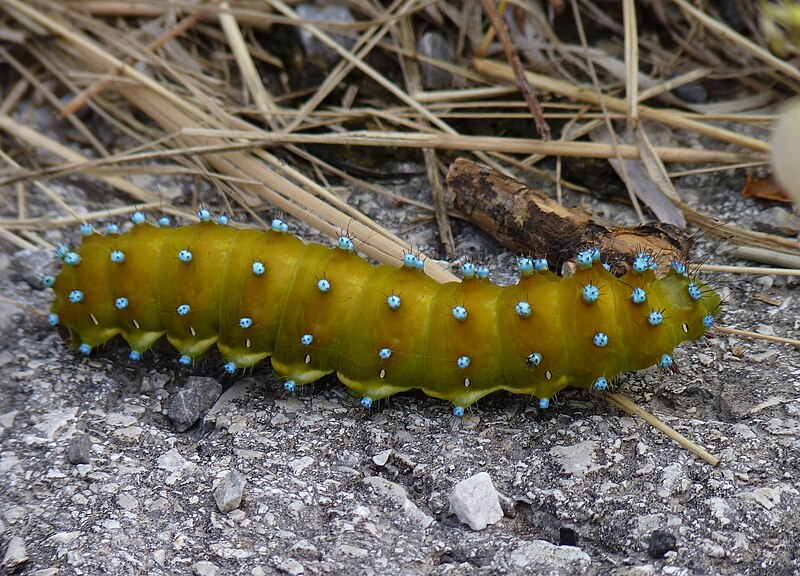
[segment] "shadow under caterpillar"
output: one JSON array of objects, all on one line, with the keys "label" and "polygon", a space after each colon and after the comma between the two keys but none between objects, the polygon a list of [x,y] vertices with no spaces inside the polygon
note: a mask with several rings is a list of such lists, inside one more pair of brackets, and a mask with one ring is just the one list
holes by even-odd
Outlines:
[{"label": "shadow under caterpillar", "polygon": [[85,354],[119,334],[131,345],[130,359],[136,360],[164,335],[181,354],[180,363],[190,364],[216,343],[229,373],[260,363],[268,357],[288,392],[332,372],[368,407],[375,401],[412,388],[453,403],[455,416],[485,395],[498,390],[537,396],[543,409],[557,392],[569,385],[604,391],[619,373],[653,366],[673,367],[672,351],[680,342],[701,338],[719,310],[720,298],[712,289],[688,275],[686,265],[675,261],[664,278],[656,278],[654,256],[644,252],[635,255],[630,271],[617,279],[601,261],[600,249],[590,248],[577,253],[577,273],[565,279],[553,274],[544,259],[519,258],[519,283],[501,288],[488,280],[489,269],[466,262],[461,268],[464,281],[439,284],[424,274],[424,260],[406,253],[403,267],[373,266],[356,255],[351,238],[340,236],[336,249],[305,243],[288,233],[285,223],[274,219],[271,231],[230,228],[224,215],[213,223],[207,210],[199,211],[200,223],[171,228],[168,219],[153,227],[139,211],[133,215],[134,229],[122,235],[114,224],[102,235],[87,224],[82,225],[83,242],[75,252],[61,246],[62,271],[43,280],[56,294],[48,323],[70,329],[72,347]]}]

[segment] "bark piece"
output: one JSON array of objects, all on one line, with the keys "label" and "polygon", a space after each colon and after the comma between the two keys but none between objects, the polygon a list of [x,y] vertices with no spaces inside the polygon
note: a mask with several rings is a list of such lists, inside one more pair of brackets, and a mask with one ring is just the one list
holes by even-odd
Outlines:
[{"label": "bark piece", "polygon": [[692,244],[690,236],[682,228],[664,223],[653,223],[636,226],[616,226],[603,220],[584,207],[567,208],[550,199],[540,191],[531,188],[488,167],[460,157],[452,164],[446,180],[456,208],[466,219],[493,236],[507,248],[519,254],[531,254],[537,257],[546,257],[558,270],[562,263],[573,258],[577,251],[590,246],[598,246],[615,274],[622,274],[630,268],[631,255],[646,249],[656,257],[663,271],[672,260],[686,261]]}]

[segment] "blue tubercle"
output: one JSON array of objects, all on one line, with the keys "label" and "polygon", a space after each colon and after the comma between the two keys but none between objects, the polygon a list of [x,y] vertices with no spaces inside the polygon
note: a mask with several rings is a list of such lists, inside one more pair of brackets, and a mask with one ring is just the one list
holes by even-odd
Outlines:
[{"label": "blue tubercle", "polygon": [[470,262],[466,262],[461,265],[461,272],[464,279],[470,279],[474,277],[476,273],[476,269],[474,264]]},{"label": "blue tubercle", "polygon": [[528,257],[523,257],[518,259],[517,266],[522,276],[527,276],[533,273],[534,269],[534,263],[532,259]]},{"label": "blue tubercle", "polygon": [[658,366],[662,368],[668,368],[672,366],[674,362],[672,357],[668,354],[664,354],[659,362]]},{"label": "blue tubercle", "polygon": [[467,311],[465,307],[458,305],[460,306],[455,306],[452,310],[452,314],[455,319],[461,322],[463,322],[467,320],[468,315]]},{"label": "blue tubercle", "polygon": [[257,276],[262,276],[265,272],[265,266],[262,262],[258,261],[252,264],[251,269],[253,273]]},{"label": "blue tubercle", "polygon": [[226,362],[223,367],[226,372],[230,374],[234,374],[236,372],[237,368],[236,364],[233,362]]},{"label": "blue tubercle", "polygon": [[224,214],[222,214],[217,217],[217,224],[223,226],[224,226],[228,225],[230,220],[228,216]]},{"label": "blue tubercle", "polygon": [[184,263],[188,263],[192,261],[193,257],[193,254],[188,249],[184,249],[179,251],[178,256],[179,260]]},{"label": "blue tubercle", "polygon": [[463,417],[465,413],[465,411],[464,407],[459,406],[455,406],[453,409],[453,415],[459,418]]},{"label": "blue tubercle", "polygon": [[55,281],[55,277],[51,275],[45,275],[42,280],[42,283],[45,288],[50,288],[54,285]]},{"label": "blue tubercle", "polygon": [[79,228],[80,232],[83,236],[88,236],[92,234],[93,234],[94,230],[93,226],[91,224],[87,223],[82,223]]},{"label": "blue tubercle", "polygon": [[76,304],[82,302],[84,299],[84,293],[79,290],[74,290],[69,293],[69,302]]},{"label": "blue tubercle", "polygon": [[329,281],[327,279],[323,278],[324,279],[320,279],[317,283],[317,286],[318,290],[322,293],[326,293],[330,290],[331,286]]},{"label": "blue tubercle", "polygon": [[714,324],[714,317],[710,314],[703,317],[703,323],[704,327],[709,328],[711,328]]},{"label": "blue tubercle", "polygon": [[606,333],[599,332],[594,335],[593,340],[594,345],[598,347],[605,347],[608,343],[609,338]]},{"label": "blue tubercle", "polygon": [[88,356],[91,352],[92,348],[89,344],[84,343],[79,346],[78,351],[82,354],[86,356]]},{"label": "blue tubercle", "polygon": [[171,226],[171,222],[170,218],[166,216],[163,216],[158,219],[158,225],[161,227],[167,227]]},{"label": "blue tubercle", "polygon": [[488,278],[490,274],[490,271],[488,267],[484,266],[481,266],[477,268],[476,274],[477,278],[482,280]]},{"label": "blue tubercle", "polygon": [[179,363],[182,365],[187,366],[191,365],[192,361],[192,358],[187,355],[181,355],[179,359]]},{"label": "blue tubercle", "polygon": [[59,245],[55,250],[55,258],[63,260],[65,257],[70,251],[68,247],[63,245]]},{"label": "blue tubercle", "polygon": [[75,252],[69,252],[63,257],[63,262],[68,265],[77,266],[81,261],[81,257]]},{"label": "blue tubercle", "polygon": [[550,407],[550,400],[547,398],[541,398],[538,405],[540,410],[544,410]]},{"label": "blue tubercle", "polygon": [[110,235],[119,235],[120,233],[120,228],[117,224],[113,223],[109,223],[106,228],[106,233]]},{"label": "blue tubercle", "polygon": [[576,260],[579,268],[584,269],[591,267],[593,262],[593,253],[592,249],[588,249],[579,252],[576,256]]},{"label": "blue tubercle", "polygon": [[542,360],[542,356],[539,352],[534,352],[527,356],[526,361],[526,365],[530,368],[538,367]]},{"label": "blue tubercle", "polygon": [[177,313],[181,316],[186,316],[191,310],[190,306],[187,304],[181,304],[177,309]]},{"label": "blue tubercle", "polygon": [[110,254],[110,259],[112,262],[120,264],[124,262],[126,257],[125,253],[119,250],[113,250]]},{"label": "blue tubercle", "polygon": [[634,304],[641,304],[645,302],[647,297],[645,292],[642,288],[638,287],[632,291],[631,295],[631,299]]},{"label": "blue tubercle", "polygon": [[129,359],[132,361],[138,361],[141,359],[141,355],[138,351],[134,351],[132,350],[129,354]]},{"label": "blue tubercle", "polygon": [[144,223],[146,220],[145,214],[139,211],[137,211],[132,214],[131,219],[133,223],[133,224],[138,225]]},{"label": "blue tubercle", "polygon": [[211,215],[209,210],[205,209],[202,209],[198,211],[197,215],[200,222],[207,222],[211,220]]},{"label": "blue tubercle", "polygon": [[648,316],[648,323],[652,326],[657,326],[661,324],[663,320],[663,313],[658,311],[652,311]]},{"label": "blue tubercle", "polygon": [[528,318],[532,315],[532,310],[530,304],[526,301],[519,301],[515,306],[515,310],[516,314],[522,318]]},{"label": "blue tubercle", "polygon": [[593,303],[597,301],[599,297],[599,291],[598,287],[590,283],[583,287],[582,298],[585,303]]},{"label": "blue tubercle", "polygon": [[414,267],[421,270],[424,269],[425,261],[422,257],[416,256],[415,257]]},{"label": "blue tubercle", "polygon": [[373,402],[372,398],[368,397],[362,397],[360,401],[360,405],[365,409],[370,409],[373,403]]},{"label": "blue tubercle", "polygon": [[120,297],[115,300],[115,306],[118,310],[122,310],[127,308],[129,304],[128,298],[124,297]]},{"label": "blue tubercle", "polygon": [[59,322],[59,318],[58,314],[54,313],[50,313],[48,316],[48,322],[49,326],[53,327],[57,326]]},{"label": "blue tubercle", "polygon": [[314,338],[312,334],[305,334],[301,337],[300,341],[302,345],[308,346],[312,344],[314,340]]},{"label": "blue tubercle", "polygon": [[694,283],[690,283],[688,287],[688,293],[692,300],[698,301],[702,296],[700,288]]},{"label": "blue tubercle", "polygon": [[292,380],[287,380],[284,384],[284,388],[286,392],[293,393],[296,389],[296,383]]},{"label": "blue tubercle", "polygon": [[416,268],[416,263],[417,257],[412,253],[408,252],[403,254],[403,266],[410,268]]},{"label": "blue tubercle", "polygon": [[599,248],[597,247],[593,247],[587,250],[591,253],[592,261],[594,262],[599,262],[601,258],[601,252]]},{"label": "blue tubercle", "polygon": [[401,300],[399,296],[392,294],[387,299],[387,303],[390,309],[395,310],[399,308],[401,304]]},{"label": "blue tubercle", "polygon": [[608,387],[608,383],[605,377],[598,377],[595,381],[593,386],[596,391],[601,392],[605,391]]},{"label": "blue tubercle", "polygon": [[392,350],[389,348],[382,348],[379,352],[379,356],[382,360],[386,360],[390,358],[392,354]]},{"label": "blue tubercle", "polygon": [[279,219],[276,218],[272,220],[271,229],[276,232],[283,233],[288,232],[288,225]]},{"label": "blue tubercle", "polygon": [[338,238],[337,247],[342,250],[351,252],[355,249],[352,241],[347,235],[343,235]]},{"label": "blue tubercle", "polygon": [[611,265],[605,262],[601,265],[607,270],[605,271],[611,272],[612,270]]},{"label": "blue tubercle", "polygon": [[687,271],[685,263],[678,261],[672,261],[670,265],[673,270],[678,274],[683,276],[687,276]]},{"label": "blue tubercle", "polygon": [[470,365],[471,361],[469,357],[467,356],[462,356],[457,359],[457,364],[458,368],[463,369],[465,369]]},{"label": "blue tubercle", "polygon": [[639,253],[635,258],[632,265],[632,270],[637,274],[642,274],[650,268],[651,263],[649,255],[643,253]]},{"label": "blue tubercle", "polygon": [[540,272],[548,270],[549,266],[546,258],[539,258],[534,261],[534,268],[536,272]]},{"label": "blue tubercle", "polygon": [[246,329],[250,328],[253,324],[253,320],[251,318],[247,317],[242,317],[239,321],[239,325],[242,329]]}]

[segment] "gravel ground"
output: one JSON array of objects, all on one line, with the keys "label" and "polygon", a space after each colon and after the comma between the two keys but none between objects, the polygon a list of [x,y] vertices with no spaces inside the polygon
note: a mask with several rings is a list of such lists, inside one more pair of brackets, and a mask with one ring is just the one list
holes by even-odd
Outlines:
[{"label": "gravel ground", "polygon": [[[675,354],[684,374],[676,375],[653,369],[622,376],[617,388],[722,459],[717,469],[699,460],[647,425],[580,391],[565,391],[547,411],[538,411],[526,397],[498,394],[479,402],[462,421],[454,418],[446,403],[417,394],[400,395],[367,413],[334,377],[287,396],[266,366],[239,377],[227,376],[213,356],[189,369],[178,368],[175,352],[166,345],[133,366],[123,345],[111,343],[87,359],[70,352],[42,319],[3,303],[0,328],[0,550],[6,570],[32,574],[554,574],[679,575],[702,574],[798,574],[800,431],[800,351],[789,346],[733,337],[683,345]],[[727,295],[723,324],[795,337],[800,335],[798,283],[781,278],[716,275],[709,279]],[[741,181],[708,179],[682,182],[681,192],[695,205],[747,227],[764,207],[735,195]],[[3,296],[45,311],[49,295],[36,286],[50,255],[0,253],[0,286]],[[423,249],[434,243],[430,225],[406,234],[406,215],[355,192],[349,199]],[[459,246],[469,254],[486,255],[497,265],[499,279],[508,281],[513,257],[464,224],[456,225]],[[698,248],[700,255],[716,249],[705,239]],[[411,176],[411,188],[423,189],[418,177]],[[718,249],[711,260],[727,262]]]}]

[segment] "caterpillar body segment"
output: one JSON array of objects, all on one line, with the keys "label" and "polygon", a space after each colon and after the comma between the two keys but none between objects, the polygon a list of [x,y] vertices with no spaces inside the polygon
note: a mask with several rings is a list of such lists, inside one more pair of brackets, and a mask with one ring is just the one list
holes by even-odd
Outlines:
[{"label": "caterpillar body segment", "polygon": [[276,219],[270,231],[232,228],[206,218],[197,224],[170,229],[140,222],[126,234],[87,232],[77,252],[59,251],[64,265],[52,285],[56,295],[49,322],[70,328],[72,347],[86,353],[119,334],[129,343],[135,360],[164,334],[181,355],[181,362],[190,363],[216,343],[230,372],[257,364],[268,357],[288,391],[333,372],[369,408],[373,401],[413,388],[453,403],[457,413],[487,394],[499,390],[537,396],[544,407],[558,391],[569,385],[604,390],[620,372],[672,364],[671,352],[680,342],[702,337],[719,308],[720,296],[687,274],[683,265],[676,266],[658,280],[652,255],[637,254],[630,272],[618,279],[601,263],[599,251],[593,248],[579,253],[576,275],[560,279],[541,260],[519,259],[520,279],[515,286],[497,287],[469,263],[464,265],[464,282],[439,284],[423,273],[424,261],[408,253],[403,267],[372,266],[354,254],[352,241],[344,235],[334,249],[304,242],[286,232],[286,225]]}]

